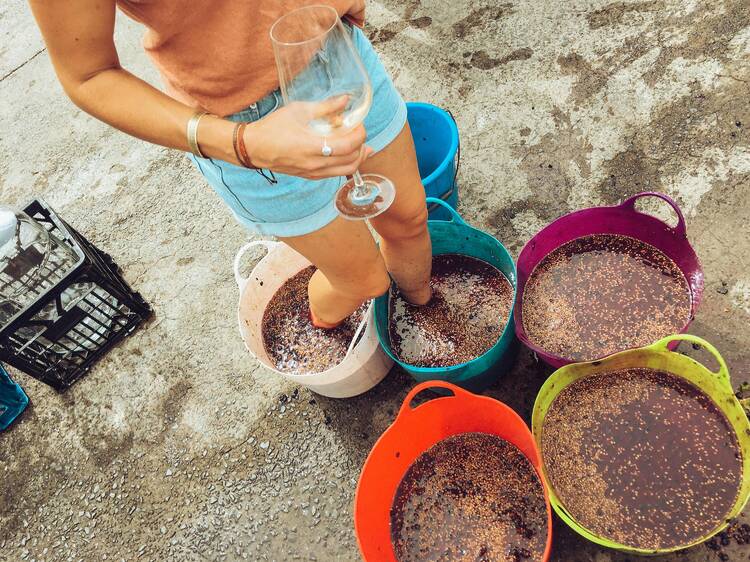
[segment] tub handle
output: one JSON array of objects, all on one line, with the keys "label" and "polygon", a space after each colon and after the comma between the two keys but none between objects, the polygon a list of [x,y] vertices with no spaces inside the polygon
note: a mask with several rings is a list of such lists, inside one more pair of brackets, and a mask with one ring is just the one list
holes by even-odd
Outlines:
[{"label": "tub handle", "polygon": [[252,241],[246,244],[239,250],[234,259],[233,268],[234,276],[240,292],[244,291],[246,285],[249,280],[249,277],[243,277],[240,272],[240,267],[241,259],[248,250],[258,246],[262,246],[266,248],[268,252],[269,252],[281,242],[266,240],[258,240],[256,241]]},{"label": "tub handle", "polygon": [[732,387],[728,368],[725,361],[717,349],[711,344],[702,338],[689,334],[674,334],[666,337],[656,342],[652,347],[658,350],[667,350],[670,343],[677,341],[687,341],[702,347],[712,354],[719,365],[719,371],[710,371],[715,374],[731,393],[735,393]]},{"label": "tub handle", "polygon": [[[455,170],[452,183],[448,195],[452,194],[455,189],[456,182],[460,167],[461,161],[461,146],[460,135],[458,135],[457,142],[456,169]],[[458,131],[458,125],[456,120],[452,112],[448,108],[444,111],[446,111],[455,125],[456,127],[456,131]],[[446,199],[448,197],[443,197]]]},{"label": "tub handle", "polygon": [[636,194],[622,202],[619,206],[622,208],[628,209],[640,213],[635,207],[635,204],[638,199],[645,197],[656,197],[666,202],[674,211],[679,221],[675,227],[670,227],[675,233],[681,237],[687,237],[685,218],[680,208],[674,200],[669,196],[663,193],[657,192],[642,192],[637,194]]},{"label": "tub handle", "polygon": [[411,411],[416,410],[419,406],[412,408],[411,403],[417,395],[426,390],[433,388],[441,388],[449,390],[457,397],[461,395],[470,397],[474,397],[475,395],[457,386],[447,382],[438,380],[432,380],[423,382],[415,386],[407,395],[400,409],[397,417],[399,418],[404,415],[408,415]]},{"label": "tub handle", "polygon": [[467,224],[462,218],[458,212],[454,209],[446,202],[439,198],[431,197],[427,197],[426,201],[427,205],[438,205],[443,207],[448,210],[451,215],[451,220],[446,222],[455,222],[461,225],[467,226]]}]

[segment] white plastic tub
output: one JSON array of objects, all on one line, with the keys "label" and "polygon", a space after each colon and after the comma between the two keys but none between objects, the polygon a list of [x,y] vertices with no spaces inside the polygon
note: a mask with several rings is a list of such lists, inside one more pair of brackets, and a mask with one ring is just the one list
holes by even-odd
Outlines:
[{"label": "white plastic tub", "polygon": [[[264,312],[270,300],[284,282],[311,264],[308,260],[283,243],[270,241],[255,241],[247,244],[239,250],[234,261],[234,273],[239,289],[238,321],[241,336],[248,351],[266,367],[285,378],[324,396],[339,398],[356,396],[372,388],[386,376],[392,366],[392,362],[380,348],[374,324],[372,303],[367,311],[363,334],[340,364],[323,372],[300,375],[286,373],[275,369],[266,352],[262,337],[262,321]],[[249,250],[258,246],[265,246],[268,252],[257,264],[248,278],[243,278],[239,270],[242,256]]]}]

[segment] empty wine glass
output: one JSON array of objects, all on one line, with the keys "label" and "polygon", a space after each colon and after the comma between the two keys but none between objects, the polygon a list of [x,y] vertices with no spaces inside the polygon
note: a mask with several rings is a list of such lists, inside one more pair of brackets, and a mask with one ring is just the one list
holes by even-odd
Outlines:
[{"label": "empty wine glass", "polygon": [[[351,41],[350,33],[342,23],[336,11],[331,6],[308,6],[290,12],[275,22],[271,29],[271,36],[284,102],[320,102],[345,95],[349,101],[341,113],[314,119],[306,124],[314,133],[324,138],[321,147],[325,146],[325,137],[348,132],[360,124],[368,113],[372,102],[372,90],[369,78],[362,62]],[[354,220],[372,218],[387,210],[395,198],[395,188],[392,182],[383,176],[375,174],[362,175],[357,171],[338,190],[335,201],[338,212],[345,218]]]}]

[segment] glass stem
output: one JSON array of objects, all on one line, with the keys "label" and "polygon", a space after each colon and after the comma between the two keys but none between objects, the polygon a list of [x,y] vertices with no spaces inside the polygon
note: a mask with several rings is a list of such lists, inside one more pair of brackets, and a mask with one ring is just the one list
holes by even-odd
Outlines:
[{"label": "glass stem", "polygon": [[351,198],[354,203],[359,205],[368,204],[373,200],[373,185],[368,186],[362,178],[358,169],[353,172],[354,188],[351,193]]},{"label": "glass stem", "polygon": [[367,195],[365,188],[365,183],[360,174],[359,170],[357,168],[353,174],[353,179],[355,186],[355,197],[363,197]]}]

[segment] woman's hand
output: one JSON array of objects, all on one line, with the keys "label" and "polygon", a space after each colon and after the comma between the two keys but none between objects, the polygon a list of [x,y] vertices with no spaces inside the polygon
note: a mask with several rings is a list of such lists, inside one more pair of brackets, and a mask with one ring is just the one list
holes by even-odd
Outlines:
[{"label": "woman's hand", "polygon": [[361,124],[347,133],[325,137],[325,141],[332,150],[331,156],[323,156],[324,137],[312,133],[307,123],[317,118],[332,118],[341,114],[348,101],[348,96],[342,96],[318,103],[292,103],[255,122],[249,124],[244,133],[245,142],[251,162],[254,166],[280,173],[312,179],[318,179],[351,175],[373,151],[364,145],[366,137],[365,129]]},{"label": "woman's hand", "polygon": [[363,27],[365,20],[365,15],[366,5],[365,0],[353,0],[351,7],[349,9],[345,15],[345,17],[355,25],[359,27]]}]

